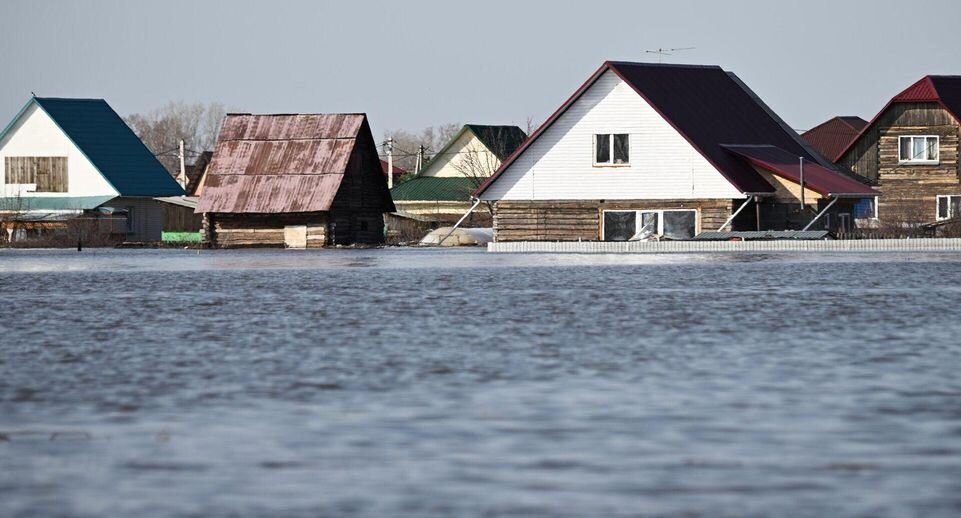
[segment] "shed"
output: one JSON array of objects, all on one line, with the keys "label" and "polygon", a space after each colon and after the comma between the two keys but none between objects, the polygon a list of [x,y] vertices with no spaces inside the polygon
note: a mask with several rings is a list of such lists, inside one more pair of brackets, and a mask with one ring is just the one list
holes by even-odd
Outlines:
[{"label": "shed", "polygon": [[269,115],[231,114],[226,117],[216,145],[196,211],[204,214],[204,235],[209,245],[217,247],[257,246],[320,247],[337,244],[376,244],[384,241],[383,214],[394,210],[366,115],[362,114],[280,114]]}]

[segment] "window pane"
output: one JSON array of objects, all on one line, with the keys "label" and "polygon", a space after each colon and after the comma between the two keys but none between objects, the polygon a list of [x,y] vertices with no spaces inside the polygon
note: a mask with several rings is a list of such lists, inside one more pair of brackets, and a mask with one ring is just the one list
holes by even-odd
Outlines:
[{"label": "window pane", "polygon": [[951,196],[950,199],[950,206],[949,217],[953,218],[956,217],[961,216],[961,196]]},{"label": "window pane", "polygon": [[899,160],[903,161],[910,160],[911,156],[911,147],[910,145],[911,141],[910,137],[899,137],[899,142],[900,146],[899,151]]},{"label": "window pane", "polygon": [[937,209],[938,219],[944,219],[948,218],[948,197],[937,197]]},{"label": "window pane", "polygon": [[875,198],[865,198],[858,201],[853,208],[854,218],[859,219],[869,219],[875,217],[875,210],[874,208]]},{"label": "window pane", "polygon": [[927,153],[926,160],[938,160],[938,137],[927,137]]},{"label": "window pane", "polygon": [[610,135],[595,135],[595,163],[610,163]]},{"label": "window pane", "polygon": [[696,217],[695,211],[667,211],[663,213],[663,234],[665,238],[674,239],[688,239],[693,238],[695,233]]},{"label": "window pane", "polygon": [[658,227],[659,214],[656,212],[641,212],[641,227],[637,233],[636,239],[646,239],[651,237],[657,235],[659,230]]},{"label": "window pane", "polygon": [[629,134],[613,134],[614,142],[614,164],[625,164],[629,163]]},{"label": "window pane", "polygon": [[614,212],[609,211],[604,213],[604,241],[628,241],[636,234],[636,214],[634,211]]},{"label": "window pane", "polygon": [[925,160],[925,138],[912,138],[912,160]]}]

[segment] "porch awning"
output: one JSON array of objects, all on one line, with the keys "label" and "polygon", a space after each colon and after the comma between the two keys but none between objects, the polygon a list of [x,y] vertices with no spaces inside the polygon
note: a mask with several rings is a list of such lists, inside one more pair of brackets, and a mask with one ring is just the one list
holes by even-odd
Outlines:
[{"label": "porch awning", "polygon": [[[824,196],[837,197],[862,198],[875,197],[881,194],[868,185],[837,171],[824,167],[808,159],[804,164],[804,180],[805,188],[810,189]],[[754,146],[738,145],[726,145],[722,147],[746,160],[753,165],[794,183],[800,184],[800,168],[799,157],[783,149],[767,145]]]}]

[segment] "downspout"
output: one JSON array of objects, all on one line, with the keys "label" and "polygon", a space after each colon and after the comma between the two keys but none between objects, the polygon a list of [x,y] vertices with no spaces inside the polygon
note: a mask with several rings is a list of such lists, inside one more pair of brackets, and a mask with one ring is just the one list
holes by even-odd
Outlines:
[{"label": "downspout", "polygon": [[453,234],[453,233],[459,226],[476,208],[481,202],[480,198],[474,198],[476,201],[471,207],[455,224],[451,229],[437,244],[441,246],[445,240]]}]

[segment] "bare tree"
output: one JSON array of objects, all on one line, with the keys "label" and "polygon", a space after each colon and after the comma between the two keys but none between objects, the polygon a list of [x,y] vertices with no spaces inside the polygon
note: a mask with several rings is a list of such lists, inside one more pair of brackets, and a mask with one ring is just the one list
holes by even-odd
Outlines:
[{"label": "bare tree", "polygon": [[421,146],[425,148],[425,163],[435,153],[442,149],[459,130],[462,126],[457,123],[448,123],[435,126],[429,126],[417,132],[413,132],[405,130],[397,130],[385,132],[384,139],[392,138],[394,142],[394,165],[414,174],[417,160],[417,155]]},{"label": "bare tree", "polygon": [[174,177],[179,173],[178,147],[181,139],[185,141],[187,163],[192,163],[199,153],[213,148],[226,113],[225,107],[219,103],[203,104],[199,103],[170,102],[158,109],[144,114],[131,114],[123,119]]}]

